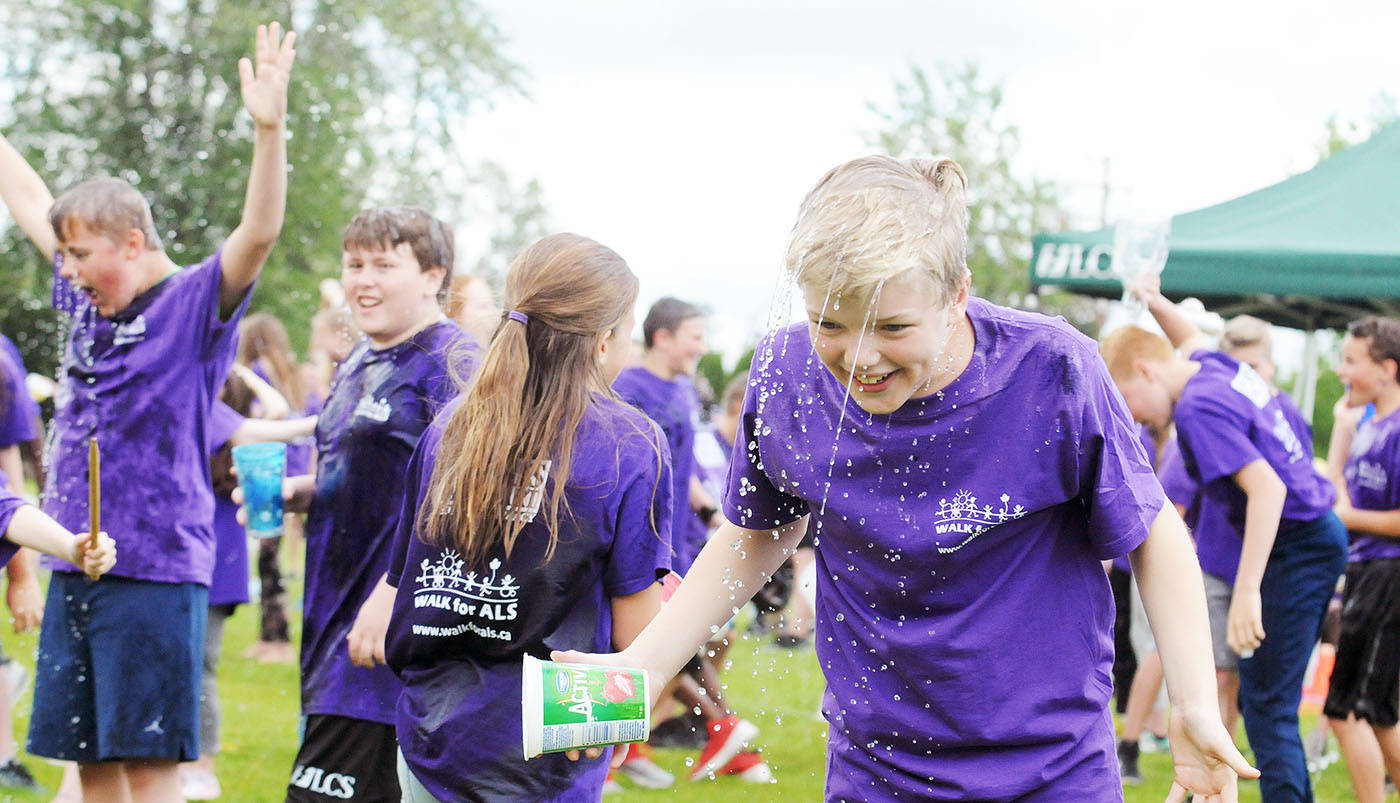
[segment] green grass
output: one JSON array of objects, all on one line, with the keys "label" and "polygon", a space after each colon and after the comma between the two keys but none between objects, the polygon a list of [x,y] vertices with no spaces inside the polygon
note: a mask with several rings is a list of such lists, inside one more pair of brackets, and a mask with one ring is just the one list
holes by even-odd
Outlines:
[{"label": "green grass", "polygon": [[[761,727],[760,745],[777,779],[775,784],[755,786],[730,778],[692,782],[684,779],[694,752],[673,749],[657,751],[657,762],[678,776],[674,789],[655,791],[629,788],[625,795],[608,799],[791,801],[821,800],[826,726],[817,713],[823,683],[813,652],[780,650],[754,638],[744,637],[731,650],[732,667],[726,675],[728,697],[737,710]],[[216,764],[227,802],[282,801],[296,746],[298,696],[296,667],[259,664],[240,656],[256,639],[256,606],[242,606],[228,622],[220,678],[224,717],[223,751]],[[1169,755],[1142,755],[1143,785],[1126,790],[1127,801],[1162,801],[1170,785],[1171,765]],[[43,759],[22,754],[22,758],[46,788],[41,795],[0,790],[0,801],[48,801],[59,783],[61,771]],[[1353,800],[1345,770],[1339,762],[1314,779],[1319,802]],[[6,625],[0,637],[8,654],[16,656],[32,669],[35,638],[32,634],[14,635]],[[33,690],[20,698],[14,729],[22,747]],[[1257,784],[1242,783],[1241,801],[1259,801]]]}]

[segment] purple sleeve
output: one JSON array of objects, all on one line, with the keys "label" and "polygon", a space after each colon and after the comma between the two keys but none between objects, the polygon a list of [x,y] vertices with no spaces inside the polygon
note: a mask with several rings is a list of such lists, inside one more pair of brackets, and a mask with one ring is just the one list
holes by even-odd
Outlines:
[{"label": "purple sleeve", "polygon": [[[3,488],[0,488],[0,535],[7,534],[16,512],[27,503],[24,499]],[[20,546],[6,537],[0,539],[0,565],[7,564],[19,550]]]},{"label": "purple sleeve", "polygon": [[1080,441],[1080,495],[1088,512],[1088,537],[1100,559],[1110,559],[1130,552],[1142,543],[1165,501],[1162,489],[1140,440],[1140,427],[1133,421],[1121,396],[1109,378],[1106,367],[1096,353],[1091,359],[1087,355],[1082,362],[1086,370],[1085,394]]},{"label": "purple sleeve", "polygon": [[222,279],[222,245],[217,252],[190,270],[196,273],[191,279],[198,289],[194,291],[201,300],[195,307],[198,317],[193,323],[194,331],[202,337],[207,356],[217,356],[219,362],[225,370],[232,361],[237,340],[238,323],[246,311],[256,282],[247,289],[235,310],[225,320],[219,314]]},{"label": "purple sleeve", "polygon": [[207,434],[208,447],[211,452],[220,448],[230,440],[246,419],[222,401],[216,400],[211,408],[206,430]]},{"label": "purple sleeve", "polygon": [[757,398],[767,380],[762,379],[747,388],[740,414],[740,423],[729,465],[729,470],[721,503],[726,519],[742,527],[759,530],[773,529],[798,520],[809,513],[809,507],[804,500],[781,491],[775,487],[763,470],[759,442],[760,419]]},{"label": "purple sleeve", "polygon": [[1184,459],[1196,466],[1195,475],[1203,485],[1224,477],[1231,477],[1243,467],[1264,457],[1248,437],[1249,423],[1222,401],[1197,394],[1178,403],[1175,409],[1174,418]]},{"label": "purple sleeve", "polygon": [[12,352],[13,346],[6,340],[0,340],[0,362],[0,382],[4,382],[8,387],[6,392],[0,395],[0,446],[0,448],[33,440],[39,436],[34,422],[38,414],[38,408],[28,394],[23,363],[19,360],[17,352]]},{"label": "purple sleeve", "polygon": [[670,570],[672,493],[670,461],[667,444],[658,426],[647,420],[646,447],[632,450],[639,469],[630,473],[630,481],[622,488],[614,539],[604,577],[604,587],[609,597],[628,596],[646,589]]}]

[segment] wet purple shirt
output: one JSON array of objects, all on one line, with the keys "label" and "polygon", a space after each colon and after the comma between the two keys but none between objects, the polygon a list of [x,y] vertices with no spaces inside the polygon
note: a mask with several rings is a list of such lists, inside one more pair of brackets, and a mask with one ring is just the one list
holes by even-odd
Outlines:
[{"label": "wet purple shirt", "polygon": [[729,519],[761,530],[813,514],[817,568],[817,654],[829,684],[822,708],[830,724],[826,795],[832,800],[1121,799],[1110,714],[1113,600],[1101,562],[1139,546],[1165,500],[1128,412],[1092,342],[1060,320],[1004,309],[974,298],[967,309],[977,338],[970,366],[939,394],[909,402],[889,416],[865,413],[817,359],[803,323],[771,335],[758,348],[724,505]]},{"label": "wet purple shirt", "polygon": [[[227,320],[219,319],[220,253],[167,277],[110,319],[99,315],[86,296],[58,275],[59,258],[55,260],[53,305],[71,317],[70,335],[60,371],[43,509],[73,532],[88,530],[88,438],[98,435],[102,454],[102,526],[119,544],[114,576],[161,582],[210,583],[214,556],[213,511],[207,430],[209,411],[235,354],[238,321],[246,308],[248,295]],[[52,558],[47,564],[64,571],[79,571],[78,567]]]},{"label": "wet purple shirt", "polygon": [[[662,431],[632,407],[602,400],[587,412],[577,432],[571,477],[565,491],[572,517],[561,516],[557,550],[547,563],[543,557],[549,538],[542,513],[523,528],[510,556],[499,550],[482,566],[464,565],[460,553],[451,547],[432,547],[413,535],[413,518],[427,490],[449,411],[444,411],[423,437],[409,467],[404,512],[399,521],[388,580],[398,588],[387,640],[387,659],[405,682],[395,721],[400,747],[414,775],[441,801],[474,800],[598,800],[609,757],[571,763],[560,753],[522,761],[521,659],[526,653],[547,660],[551,650],[613,651],[610,599],[643,591],[669,570],[669,468]],[[519,495],[537,505],[552,492],[552,479]]]},{"label": "wet purple shirt", "polygon": [[[1354,435],[1344,469],[1344,478],[1351,503],[1356,509],[1386,511],[1400,509],[1400,412],[1394,412],[1384,418],[1372,417],[1361,423]],[[1349,552],[1350,562],[1400,557],[1400,540],[1357,532],[1353,532]]]},{"label": "wet purple shirt", "polygon": [[[0,536],[6,534],[17,510],[29,502],[9,491],[4,484],[0,482]],[[7,564],[20,549],[19,545],[5,537],[0,537],[0,566]]]},{"label": "wet purple shirt", "polygon": [[[242,604],[249,601],[249,568],[246,530],[236,519],[237,506],[230,497],[216,494],[213,527],[215,534],[215,558],[208,598],[208,605]],[[208,428],[210,451],[214,452],[226,444],[243,423],[244,417],[223,402],[216,400],[211,410]]]},{"label": "wet purple shirt", "polygon": [[[1335,498],[1335,488],[1312,464],[1311,444],[1297,433],[1278,396],[1251,368],[1222,353],[1202,350],[1191,355],[1202,367],[1187,382],[1173,414],[1186,471],[1200,487],[1202,509],[1197,534],[1199,553],[1201,540],[1219,536],[1223,543],[1206,547],[1218,550],[1223,557],[1233,549],[1235,567],[1242,539],[1246,497],[1232,477],[1241,467],[1263,458],[1288,488],[1281,524],[1307,522],[1329,513]],[[1234,544],[1229,543],[1222,528],[1206,518],[1222,516],[1233,532]],[[1235,572],[1231,567],[1227,573],[1232,580]],[[1210,572],[1225,579],[1220,570]]]},{"label": "wet purple shirt", "polygon": [[387,667],[363,668],[352,665],[345,640],[364,601],[387,570],[393,538],[402,505],[405,470],[419,438],[440,408],[457,393],[447,371],[456,343],[469,338],[454,322],[443,320],[388,349],[376,350],[362,337],[338,373],[316,427],[316,489],[306,524],[307,556],[301,660],[303,713],[331,714],[391,724],[401,683]]},{"label": "wet purple shirt", "polygon": [[659,425],[666,437],[672,461],[672,526],[673,567],[680,575],[686,573],[705,542],[707,533],[705,525],[690,507],[689,486],[694,470],[694,445],[699,419],[698,394],[691,376],[679,375],[674,380],[666,380],[653,374],[643,366],[633,366],[622,371],[613,384],[613,389],[626,401],[639,409]]},{"label": "wet purple shirt", "polygon": [[28,393],[26,382],[26,371],[21,357],[15,346],[7,337],[0,335],[0,382],[5,384],[0,390],[0,448],[31,441],[38,437],[36,422],[39,411],[38,407]]}]

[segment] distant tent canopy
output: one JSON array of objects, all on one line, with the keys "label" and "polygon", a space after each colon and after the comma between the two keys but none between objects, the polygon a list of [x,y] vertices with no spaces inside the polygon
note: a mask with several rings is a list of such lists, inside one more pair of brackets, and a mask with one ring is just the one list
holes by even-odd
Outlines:
[{"label": "distant tent canopy", "polygon": [[[1239,198],[1172,218],[1170,252],[1162,277],[1163,293],[1176,300],[1193,295],[1224,317],[1248,313],[1284,326],[1306,330],[1343,328],[1351,321],[1372,314],[1400,316],[1400,123],[1378,131],[1371,139],[1326,159],[1311,170]],[[1111,271],[1113,229],[1088,232],[1044,233],[1034,236],[1031,286],[1054,286],[1089,295],[1119,297],[1123,287]]]}]

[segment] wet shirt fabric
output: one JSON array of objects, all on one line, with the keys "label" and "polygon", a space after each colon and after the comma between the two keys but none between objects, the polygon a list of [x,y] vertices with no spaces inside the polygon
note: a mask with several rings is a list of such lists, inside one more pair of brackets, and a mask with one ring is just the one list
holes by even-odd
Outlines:
[{"label": "wet shirt fabric", "polygon": [[[103,527],[120,545],[113,576],[167,583],[210,584],[214,558],[213,510],[208,447],[209,410],[233,360],[239,322],[252,290],[226,320],[219,319],[220,253],[201,262],[176,272],[142,294],[110,319],[101,315],[84,294],[60,276],[61,255],[55,258],[53,304],[71,318],[70,334],[60,368],[43,509],[74,533],[88,530],[88,439],[96,434],[101,445],[101,474]],[[76,573],[79,567],[50,558],[44,565]]]},{"label": "wet shirt fabric", "polygon": [[[1344,469],[1344,477],[1350,501],[1356,509],[1386,511],[1400,509],[1400,412],[1393,412],[1384,418],[1372,417],[1361,423],[1354,435]],[[1349,550],[1349,562],[1357,562],[1400,557],[1400,540],[1361,533],[1353,531]]]},{"label": "wet shirt fabric", "polygon": [[[1185,467],[1202,494],[1202,530],[1207,523],[1206,515],[1221,516],[1233,531],[1234,562],[1237,566],[1247,498],[1232,476],[1254,460],[1264,459],[1288,489],[1280,524],[1310,522],[1330,512],[1335,498],[1335,487],[1313,467],[1311,447],[1294,428],[1280,398],[1253,369],[1220,352],[1201,350],[1191,356],[1202,367],[1187,381],[1173,413]],[[1211,524],[1209,530],[1197,533],[1199,551],[1201,537],[1212,538],[1225,528]],[[1231,549],[1222,547],[1222,555]]]},{"label": "wet shirt fabric", "polygon": [[[246,530],[236,519],[237,506],[230,497],[216,493],[213,525],[215,536],[215,558],[208,598],[209,606],[248,603],[249,599],[249,568]],[[210,453],[214,452],[226,445],[244,421],[244,417],[222,401],[216,400],[211,410],[208,429]]]},{"label": "wet shirt fabric", "polygon": [[346,640],[361,606],[388,569],[392,540],[402,505],[405,469],[422,432],[456,391],[447,369],[458,342],[469,337],[453,322],[444,320],[424,329],[401,344],[375,351],[363,337],[339,370],[316,427],[316,488],[306,523],[306,573],[301,661],[303,714],[332,714],[392,725],[400,684],[388,667],[360,668],[351,663]]},{"label": "wet shirt fabric", "polygon": [[1092,343],[1061,320],[1005,309],[973,298],[966,310],[976,336],[971,363],[943,390],[885,415],[865,413],[816,357],[804,323],[770,335],[757,350],[725,499],[726,516],[741,526],[763,530],[812,514],[817,565],[817,654],[828,683],[822,709],[829,722],[826,796],[829,800],[1121,799],[1110,714],[1113,600],[1101,562],[1127,553],[1141,543],[1165,500],[1132,420]]},{"label": "wet shirt fabric", "polygon": [[519,515],[529,518],[509,557],[499,548],[483,566],[464,565],[460,552],[449,546],[431,546],[414,535],[414,516],[426,493],[449,410],[444,412],[424,436],[411,462],[389,579],[398,589],[387,638],[387,658],[404,682],[396,719],[400,748],[415,777],[439,800],[598,800],[609,757],[572,762],[558,752],[522,761],[521,684],[523,654],[548,660],[551,650],[613,651],[610,599],[644,591],[669,570],[669,511],[671,487],[665,441],[657,426],[631,407],[601,399],[589,409],[579,427],[554,556],[546,562],[547,518],[538,506],[552,493],[553,477],[535,478],[515,496],[526,500]]},{"label": "wet shirt fabric", "polygon": [[633,366],[622,371],[613,384],[614,391],[626,401],[639,409],[659,425],[665,435],[672,461],[672,525],[673,569],[682,575],[687,571],[706,541],[707,529],[690,507],[689,492],[691,478],[695,471],[694,447],[699,420],[699,398],[693,380],[683,374],[672,380],[663,379],[641,366]]},{"label": "wet shirt fabric", "polygon": [[[7,533],[16,512],[23,506],[28,503],[25,499],[11,492],[4,483],[0,481],[0,536]],[[20,546],[6,537],[0,537],[0,567],[9,562],[19,550]]]},{"label": "wet shirt fabric", "polygon": [[27,391],[25,366],[17,349],[7,337],[0,335],[0,388],[0,449],[33,440],[39,436],[36,426],[39,408]]}]

